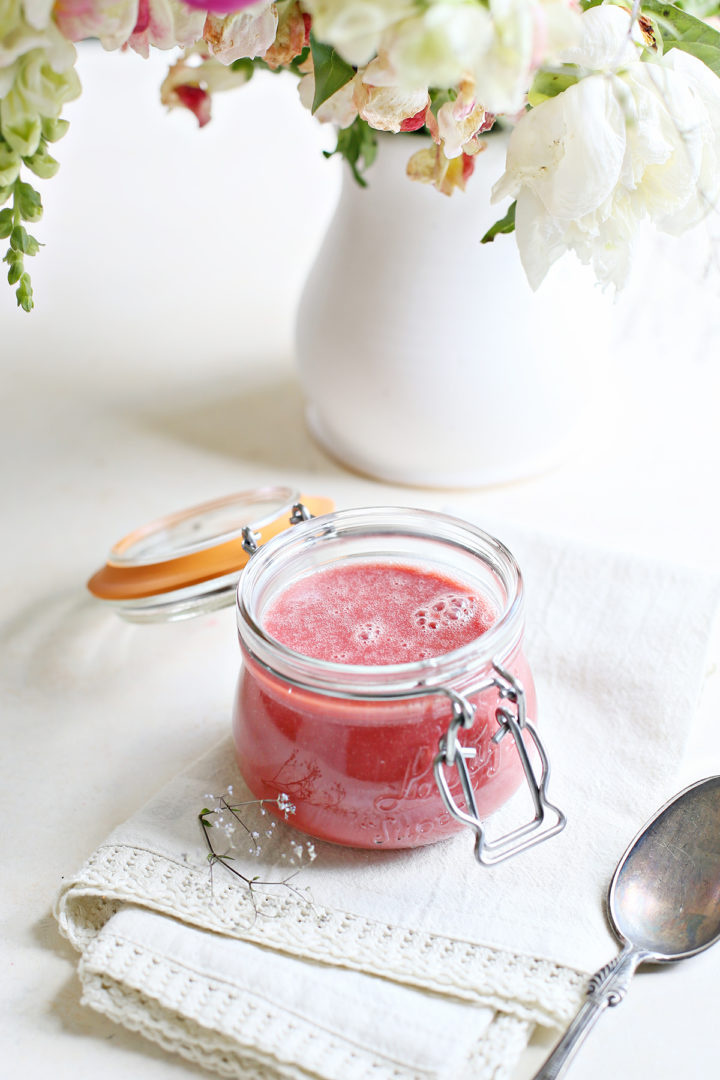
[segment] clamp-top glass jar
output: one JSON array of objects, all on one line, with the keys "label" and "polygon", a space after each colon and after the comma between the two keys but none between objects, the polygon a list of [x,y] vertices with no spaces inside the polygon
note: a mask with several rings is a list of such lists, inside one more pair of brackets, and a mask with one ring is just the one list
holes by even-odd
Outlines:
[{"label": "clamp-top glass jar", "polygon": [[[237,620],[244,663],[238,686],[233,725],[238,765],[254,796],[271,800],[284,793],[295,807],[292,824],[313,837],[360,848],[405,848],[435,842],[468,825],[476,832],[476,858],[486,864],[498,862],[563,828],[564,815],[547,801],[547,758],[531,722],[536,706],[532,677],[523,652],[524,608],[522,577],[511,553],[498,541],[469,523],[440,514],[403,508],[368,508],[337,512],[299,523],[254,552],[238,585]],[[452,645],[436,655],[405,640],[398,646],[410,652],[370,663],[358,662],[358,653],[324,655],[317,645],[318,608],[340,590],[344,599],[328,604],[324,622],[331,626],[347,602],[361,610],[370,588],[379,596],[381,625],[402,618],[387,598],[408,583],[436,588],[427,604],[410,595],[414,623],[424,631],[469,620],[471,611],[489,613],[488,626],[456,646],[452,632],[440,640]],[[513,795],[526,778],[535,808],[532,820],[489,842],[482,822]],[[358,628],[362,644],[380,633],[377,618]],[[284,627],[295,621],[297,633],[279,633],[277,611],[284,606]],[[337,569],[351,575],[341,582]]]}]

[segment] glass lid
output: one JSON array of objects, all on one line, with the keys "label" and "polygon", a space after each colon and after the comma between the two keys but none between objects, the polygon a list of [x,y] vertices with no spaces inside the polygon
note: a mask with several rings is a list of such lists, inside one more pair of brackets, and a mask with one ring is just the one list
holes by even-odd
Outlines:
[{"label": "glass lid", "polygon": [[185,618],[232,603],[239,575],[250,557],[245,545],[249,530],[258,546],[289,527],[295,504],[301,501],[315,517],[333,510],[333,501],[322,497],[305,496],[288,487],[277,486],[254,489],[207,502],[157,519],[129,533],[114,545],[105,564],[88,582],[88,589],[95,596],[114,605],[119,614],[131,621],[160,621]]}]

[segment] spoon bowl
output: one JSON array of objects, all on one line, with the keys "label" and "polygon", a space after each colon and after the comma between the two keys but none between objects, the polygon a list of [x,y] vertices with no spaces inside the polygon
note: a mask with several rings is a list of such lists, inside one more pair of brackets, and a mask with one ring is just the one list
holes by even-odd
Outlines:
[{"label": "spoon bowl", "polygon": [[619,938],[643,950],[652,959],[660,962],[684,959],[714,944],[720,937],[720,775],[692,785],[663,807],[634,840],[620,862],[611,883],[608,900],[610,921]]},{"label": "spoon bowl", "polygon": [[533,1080],[555,1080],[564,1073],[580,1045],[604,1009],[622,1001],[636,967],[643,962],[675,962],[695,955],[720,940],[720,776],[713,776],[691,785],[665,804],[634,838],[616,868],[608,893],[608,913],[611,926],[623,945],[622,952],[591,978],[584,1005]]}]

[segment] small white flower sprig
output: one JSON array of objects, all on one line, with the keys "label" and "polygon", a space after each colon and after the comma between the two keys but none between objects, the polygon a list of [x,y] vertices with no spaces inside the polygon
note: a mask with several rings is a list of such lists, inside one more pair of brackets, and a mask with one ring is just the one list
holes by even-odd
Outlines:
[{"label": "small white flower sprig", "polygon": [[[309,840],[302,841],[291,837],[289,842],[290,854],[281,851],[280,861],[298,868],[293,870],[283,878],[264,879],[259,875],[249,875],[234,864],[240,855],[258,858],[263,850],[262,839],[272,840],[276,838],[277,819],[268,817],[268,807],[277,807],[287,823],[297,809],[286,793],[281,793],[274,799],[254,799],[235,802],[232,784],[223,795],[206,794],[205,798],[214,805],[204,807],[198,815],[208,852],[207,859],[210,869],[210,881],[212,890],[214,866],[220,865],[246,886],[255,914],[268,914],[259,908],[256,895],[258,891],[278,886],[286,889],[304,904],[313,906],[308,887],[302,888],[292,883],[299,872],[299,864],[304,859],[311,863],[316,857],[315,845]],[[252,809],[256,809],[261,817],[266,818],[261,827],[253,827],[244,819]],[[213,840],[213,835],[222,835],[229,846],[225,852],[219,851]]]}]

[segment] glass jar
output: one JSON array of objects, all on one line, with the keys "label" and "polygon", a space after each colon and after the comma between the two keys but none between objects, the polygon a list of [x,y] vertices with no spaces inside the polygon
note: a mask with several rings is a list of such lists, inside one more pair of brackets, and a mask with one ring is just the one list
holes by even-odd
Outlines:
[{"label": "glass jar", "polygon": [[[271,540],[251,556],[237,589],[237,621],[243,660],[234,709],[233,730],[239,769],[256,798],[275,800],[283,793],[295,808],[292,825],[316,838],[359,848],[409,848],[441,840],[468,824],[477,832],[476,854],[480,862],[496,862],[562,828],[564,818],[545,798],[547,760],[528,717],[536,713],[535,686],[523,651],[524,605],[522,578],[514,557],[503,544],[471,524],[441,514],[404,508],[359,508],[303,521]],[[269,606],[291,583],[338,563],[385,563],[413,567],[451,578],[487,600],[497,614],[490,628],[469,643],[443,655],[402,663],[368,666],[319,660],[288,648],[266,632],[263,620]],[[526,777],[536,810],[534,821],[489,844],[481,822],[509,800]],[[556,813],[553,825],[544,824],[548,808]]]}]

